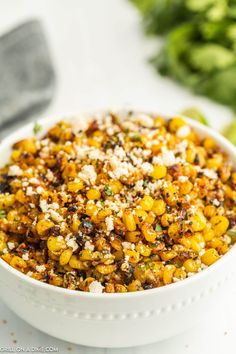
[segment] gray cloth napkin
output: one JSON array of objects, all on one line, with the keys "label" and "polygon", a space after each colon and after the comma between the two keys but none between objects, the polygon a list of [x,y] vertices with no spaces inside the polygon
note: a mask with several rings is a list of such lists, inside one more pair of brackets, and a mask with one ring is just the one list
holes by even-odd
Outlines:
[{"label": "gray cloth napkin", "polygon": [[40,112],[48,106],[52,99],[55,89],[55,73],[49,52],[49,50],[42,25],[38,20],[32,20],[22,24],[0,37],[0,134],[1,138],[5,135],[4,132],[15,125],[19,125],[26,120]]}]

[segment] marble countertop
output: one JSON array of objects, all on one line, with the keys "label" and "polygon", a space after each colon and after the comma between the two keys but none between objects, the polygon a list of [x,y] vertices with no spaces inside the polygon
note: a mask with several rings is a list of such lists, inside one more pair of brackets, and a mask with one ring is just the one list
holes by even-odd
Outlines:
[{"label": "marble countertop", "polygon": [[[134,8],[126,0],[49,0],[34,1],[30,0],[0,0],[0,34],[15,25],[27,19],[36,17],[42,19],[47,33],[58,77],[58,86],[54,101],[44,116],[56,114],[60,117],[67,113],[73,113],[101,108],[132,107],[157,111],[166,114],[179,112],[184,108],[195,105],[201,109],[208,116],[212,126],[219,129],[232,117],[228,109],[200,97],[195,96],[171,81],[158,76],[148,62],[151,55],[162,44],[155,38],[149,39],[145,38],[140,28],[139,17]],[[120,349],[99,349],[78,346],[55,339],[39,332],[14,315],[4,304],[0,302],[0,348],[5,347],[53,347],[61,353],[80,353],[93,354],[100,353],[123,354],[188,354],[211,354],[234,354],[236,345],[236,282],[228,285],[220,302],[214,304],[214,310],[206,315],[206,321],[188,332],[160,343],[138,348]]]}]

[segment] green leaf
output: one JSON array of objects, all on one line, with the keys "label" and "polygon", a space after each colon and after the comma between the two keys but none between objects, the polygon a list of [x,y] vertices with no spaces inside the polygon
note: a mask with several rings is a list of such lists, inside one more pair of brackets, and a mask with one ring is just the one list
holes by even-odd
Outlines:
[{"label": "green leaf", "polygon": [[183,115],[199,122],[203,124],[208,126],[209,125],[207,120],[205,116],[196,108],[195,107],[192,107],[184,109],[181,113]]},{"label": "green leaf", "polygon": [[236,145],[236,120],[233,121],[224,129],[223,134],[229,141],[235,145]]},{"label": "green leaf", "polygon": [[0,219],[2,219],[6,217],[6,212],[2,209],[0,209]]},{"label": "green leaf", "polygon": [[157,223],[155,227],[155,231],[159,232],[163,230],[162,229],[161,225]]},{"label": "green leaf", "polygon": [[40,131],[41,133],[42,127],[38,122],[37,122],[36,122],[33,129],[34,134],[37,135]]},{"label": "green leaf", "polygon": [[109,185],[105,185],[104,187],[104,191],[107,196],[112,196],[113,194],[111,187]]}]

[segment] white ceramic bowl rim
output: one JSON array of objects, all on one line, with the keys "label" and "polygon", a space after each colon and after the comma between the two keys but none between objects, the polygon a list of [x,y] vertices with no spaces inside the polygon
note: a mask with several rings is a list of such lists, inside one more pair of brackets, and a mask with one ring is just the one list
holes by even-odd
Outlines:
[{"label": "white ceramic bowl rim", "polygon": [[[62,288],[39,281],[32,278],[17,270],[1,259],[0,260],[0,267],[4,268],[15,276],[28,283],[39,288],[46,289],[72,297],[94,297],[103,299],[108,297],[111,298],[120,298],[129,297],[133,298],[151,295],[155,293],[164,293],[177,288],[185,286],[191,286],[192,283],[207,276],[212,272],[216,271],[219,267],[223,267],[227,258],[235,256],[236,258],[236,243],[221,259],[206,269],[196,274],[189,278],[157,288],[134,292],[120,293],[92,293]],[[193,128],[206,135],[208,135],[214,138],[218,144],[223,150],[227,150],[231,152],[231,154],[236,156],[236,147],[220,134],[212,129],[202,124],[187,117],[182,116]],[[9,145],[8,140],[17,141],[17,136],[25,131],[28,132],[32,131],[35,123],[32,122],[14,132],[0,142],[0,150],[5,145]],[[62,116],[64,118],[56,117],[54,116],[38,120],[38,123],[43,126],[48,126],[49,121],[52,124],[61,120],[72,120],[79,116],[83,116],[83,112],[82,114],[66,114]],[[84,115],[93,114],[104,112],[109,112],[109,110],[99,110],[101,111],[89,112],[85,112]],[[148,112],[144,110],[136,110],[136,112]],[[159,116],[165,117],[165,115],[161,115]],[[150,114],[157,114],[155,113],[147,113]],[[181,115],[171,115],[174,116],[179,116]]]}]

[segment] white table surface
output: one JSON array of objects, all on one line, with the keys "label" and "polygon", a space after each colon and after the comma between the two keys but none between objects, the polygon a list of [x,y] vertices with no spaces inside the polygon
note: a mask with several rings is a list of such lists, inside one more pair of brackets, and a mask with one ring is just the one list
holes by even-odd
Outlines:
[{"label": "white table surface", "polygon": [[[0,0],[0,33],[29,18],[36,17],[41,18],[45,25],[58,77],[58,86],[54,101],[48,110],[44,115],[75,113],[80,111],[100,108],[133,107],[158,111],[167,114],[180,112],[183,108],[194,105],[202,109],[209,118],[212,126],[219,129],[230,120],[231,114],[229,110],[200,97],[195,97],[190,93],[171,81],[158,76],[147,61],[151,54],[159,47],[160,43],[155,39],[146,39],[142,33],[137,12],[129,3],[123,0]],[[232,354],[236,353],[236,278],[234,283],[229,285],[220,302],[214,304],[214,312],[206,316],[206,321],[202,324],[184,334],[163,342],[139,348],[121,349],[112,350],[81,347],[52,338],[36,330],[14,315],[4,304],[0,302],[0,352],[2,347],[29,347],[52,346],[57,347],[60,353],[81,353],[92,354],[99,353],[126,354],[130,353],[147,354],[155,353],[162,354],[211,354]]]}]

